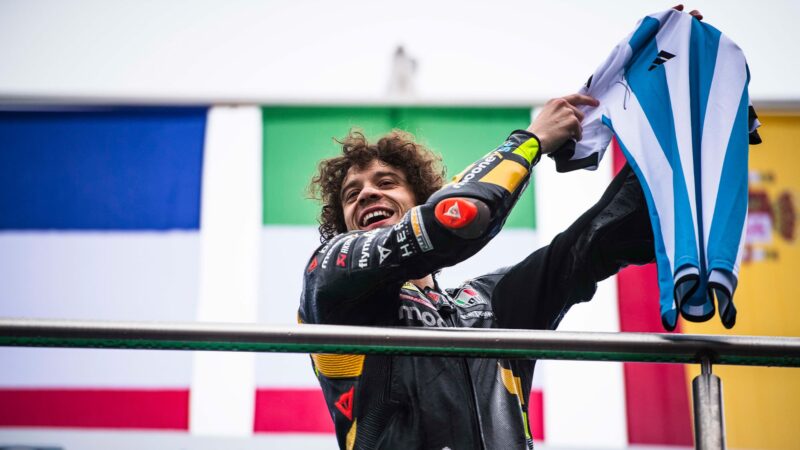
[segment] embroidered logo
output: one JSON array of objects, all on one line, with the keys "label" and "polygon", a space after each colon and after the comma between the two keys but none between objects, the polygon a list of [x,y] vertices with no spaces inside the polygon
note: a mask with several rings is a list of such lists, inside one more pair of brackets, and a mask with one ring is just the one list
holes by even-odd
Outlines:
[{"label": "embroidered logo", "polygon": [[352,421],[353,398],[354,394],[354,387],[351,387],[349,390],[341,395],[335,404],[335,406],[347,419]]},{"label": "embroidered logo", "polygon": [[658,54],[647,71],[651,71],[658,67],[662,65],[667,61],[676,56],[668,52],[662,50]]}]

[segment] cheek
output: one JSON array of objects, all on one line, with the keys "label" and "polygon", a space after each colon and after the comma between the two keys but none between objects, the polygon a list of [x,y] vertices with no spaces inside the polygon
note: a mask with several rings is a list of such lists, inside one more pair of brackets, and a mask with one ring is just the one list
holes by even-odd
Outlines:
[{"label": "cheek", "polygon": [[412,208],[417,205],[416,199],[414,193],[412,192],[408,192],[404,199],[404,202],[405,210],[408,210]]},{"label": "cheek", "polygon": [[345,205],[342,209],[343,213],[345,226],[348,230],[352,230],[354,227],[354,220],[352,216],[353,211],[355,207]]}]

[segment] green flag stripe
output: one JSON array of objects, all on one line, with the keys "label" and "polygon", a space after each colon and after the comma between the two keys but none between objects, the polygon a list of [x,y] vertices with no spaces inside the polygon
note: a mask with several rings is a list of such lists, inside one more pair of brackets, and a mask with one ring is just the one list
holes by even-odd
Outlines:
[{"label": "green flag stripe", "polygon": [[[523,108],[441,108],[319,107],[264,107],[263,111],[264,177],[264,224],[277,225],[315,225],[320,206],[317,202],[308,199],[306,189],[320,159],[336,156],[340,150],[334,139],[344,137],[351,128],[363,129],[368,138],[374,139],[394,128],[399,128],[413,133],[417,139],[442,155],[450,177],[478,158],[501,143],[510,131],[528,126],[531,110]],[[529,187],[505,226],[515,228],[535,228],[536,221],[533,189]]]}]

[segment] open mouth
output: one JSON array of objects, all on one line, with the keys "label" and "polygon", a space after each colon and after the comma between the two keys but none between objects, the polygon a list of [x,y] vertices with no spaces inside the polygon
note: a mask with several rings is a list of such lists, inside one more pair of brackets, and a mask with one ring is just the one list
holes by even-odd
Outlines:
[{"label": "open mouth", "polygon": [[373,226],[378,224],[383,221],[390,218],[394,213],[390,209],[379,208],[370,211],[363,215],[359,223],[361,227],[365,228],[369,228]]}]

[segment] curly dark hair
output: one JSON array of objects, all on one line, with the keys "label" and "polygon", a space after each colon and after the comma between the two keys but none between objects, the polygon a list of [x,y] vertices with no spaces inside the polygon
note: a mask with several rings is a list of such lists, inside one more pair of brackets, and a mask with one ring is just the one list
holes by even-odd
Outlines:
[{"label": "curly dark hair", "polygon": [[445,170],[440,156],[434,153],[422,144],[415,142],[414,136],[404,131],[395,129],[381,138],[375,143],[369,143],[362,131],[351,130],[345,138],[335,141],[342,145],[342,155],[321,161],[318,165],[318,172],[312,179],[309,188],[311,197],[321,201],[322,207],[319,219],[320,240],[324,243],[336,235],[347,231],[343,211],[341,195],[342,184],[349,169],[354,166],[360,169],[367,167],[375,158],[401,170],[405,175],[418,203],[423,203],[444,184]]}]

